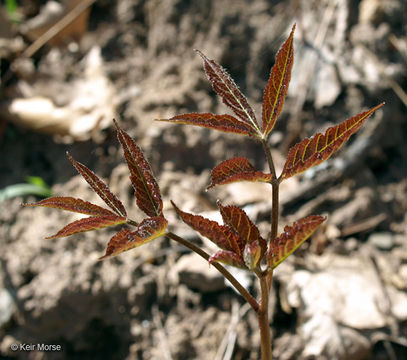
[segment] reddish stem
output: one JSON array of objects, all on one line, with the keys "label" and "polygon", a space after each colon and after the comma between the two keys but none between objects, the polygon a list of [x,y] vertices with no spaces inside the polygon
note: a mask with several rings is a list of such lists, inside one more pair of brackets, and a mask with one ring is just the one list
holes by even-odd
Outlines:
[{"label": "reddish stem", "polygon": [[[252,307],[258,313],[259,305],[255,298],[245,289],[233,275],[220,264],[216,262],[212,263],[212,265],[227,279],[246,300]],[[167,232],[166,236],[175,241],[190,249],[208,261],[210,257],[210,255],[200,248],[191,242],[171,232]]]}]

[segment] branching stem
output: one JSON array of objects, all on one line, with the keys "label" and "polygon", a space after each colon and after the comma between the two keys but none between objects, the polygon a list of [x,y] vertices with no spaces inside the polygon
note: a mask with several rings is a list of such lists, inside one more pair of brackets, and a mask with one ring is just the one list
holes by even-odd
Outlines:
[{"label": "branching stem", "polygon": [[[259,310],[259,304],[256,300],[239,282],[233,275],[220,264],[215,262],[211,264],[227,279],[246,300],[257,313]],[[208,261],[210,257],[210,255],[200,248],[191,242],[171,232],[167,232],[166,235],[169,238],[175,241],[188,248],[199,255],[203,258]]]}]

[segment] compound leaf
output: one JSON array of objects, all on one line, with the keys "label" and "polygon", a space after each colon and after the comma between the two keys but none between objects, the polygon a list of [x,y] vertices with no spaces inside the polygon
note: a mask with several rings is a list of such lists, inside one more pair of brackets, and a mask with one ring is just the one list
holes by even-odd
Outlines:
[{"label": "compound leaf", "polygon": [[238,117],[252,129],[253,133],[259,136],[260,132],[259,127],[255,115],[246,98],[241,92],[233,80],[226,71],[226,70],[214,61],[206,57],[203,53],[196,49],[197,52],[202,58],[204,62],[204,68],[207,76],[214,90],[222,99],[223,103],[227,105]]},{"label": "compound leaf", "polygon": [[288,38],[282,46],[277,55],[275,63],[270,72],[270,76],[264,92],[262,110],[263,132],[263,136],[266,138],[273,128],[277,119],[282,111],[289,84],[291,77],[291,71],[293,64],[293,38],[295,27],[295,23]]},{"label": "compound leaf", "polygon": [[238,256],[235,252],[231,251],[223,250],[219,250],[213,255],[209,258],[208,262],[211,264],[214,262],[217,262],[232,266],[239,267],[237,268],[247,269],[247,268],[244,261],[243,261],[242,257]]},{"label": "compound leaf", "polygon": [[381,104],[344,121],[336,126],[330,127],[326,130],[325,134],[318,133],[311,138],[307,138],[293,146],[289,151],[280,179],[286,179],[294,175],[302,172],[325,161],[335,152],[340,149],[344,142],[348,140],[352,134],[356,132],[370,115],[378,109],[382,107],[384,103]]},{"label": "compound leaf", "polygon": [[171,202],[174,208],[183,221],[188,225],[198,232],[203,236],[207,238],[213,242],[222,249],[234,252],[236,254],[240,257],[243,255],[244,244],[241,238],[234,232],[226,226],[219,224],[215,221],[210,220],[199,215],[195,215],[181,211],[171,200]]},{"label": "compound leaf", "polygon": [[211,175],[212,180],[210,185],[209,185],[208,189],[213,187],[216,185],[222,185],[240,181],[248,181],[257,182],[255,181],[270,182],[272,179],[272,174],[266,174],[260,171],[257,171],[249,162],[247,158],[241,157],[236,157],[224,161],[219,164],[212,170]]},{"label": "compound leaf", "polygon": [[48,237],[45,239],[50,239],[63,237],[75,234],[107,227],[118,225],[126,222],[126,218],[121,216],[113,215],[107,215],[103,216],[93,216],[75,221],[67,225],[56,234]]},{"label": "compound leaf", "polygon": [[127,217],[126,211],[123,205],[119,199],[112,193],[108,187],[95,173],[79,162],[75,161],[69,153],[67,153],[68,158],[76,169],[84,178],[92,188],[109,207],[118,215],[123,217]]},{"label": "compound leaf", "polygon": [[164,121],[198,126],[213,129],[224,132],[233,133],[253,137],[257,134],[253,131],[252,127],[230,115],[225,114],[221,115],[217,115],[210,113],[189,113],[175,116],[169,119],[158,119],[158,121]]},{"label": "compound leaf", "polygon": [[274,239],[270,245],[268,256],[268,264],[273,268],[275,268],[300,246],[304,241],[308,239],[326,218],[327,217],[316,215],[312,215],[295,222],[292,226],[285,225],[284,232]]},{"label": "compound leaf", "polygon": [[145,219],[139,224],[136,230],[132,233],[128,228],[123,229],[113,236],[109,242],[104,256],[100,257],[99,261],[111,257],[113,257],[121,253],[142,245],[165,234],[168,223],[164,217],[158,216],[160,217],[153,217]]},{"label": "compound leaf", "polygon": [[135,190],[136,201],[139,208],[151,217],[162,216],[162,211],[163,205],[160,190],[149,163],[145,158],[141,150],[130,136],[120,128],[116,121],[114,121],[117,129],[118,138],[123,148],[126,161],[131,174],[130,177],[133,187]]},{"label": "compound leaf", "polygon": [[70,197],[51,197],[35,203],[23,204],[25,206],[40,206],[45,207],[56,208],[68,211],[90,215],[95,216],[112,215],[116,215],[111,211],[81,199]]}]

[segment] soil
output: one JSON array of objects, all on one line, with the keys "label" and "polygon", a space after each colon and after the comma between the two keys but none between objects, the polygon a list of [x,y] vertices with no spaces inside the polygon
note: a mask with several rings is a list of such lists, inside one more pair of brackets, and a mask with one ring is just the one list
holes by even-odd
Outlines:
[{"label": "soil", "polygon": [[[216,199],[243,207],[265,236],[269,230],[270,190],[262,185],[241,183],[205,190],[210,183],[210,170],[221,161],[236,156],[246,156],[258,170],[268,169],[261,147],[250,139],[204,129],[153,121],[187,112],[229,112],[205,79],[201,58],[192,50],[197,48],[227,69],[259,115],[263,92],[278,49],[296,21],[294,69],[285,108],[271,136],[277,172],[281,171],[289,146],[382,101],[387,102],[333,159],[281,184],[281,227],[309,214],[329,215],[327,225],[276,269],[270,307],[275,359],[407,359],[407,96],[407,45],[406,0],[321,1],[127,0],[94,2],[83,25],[77,24],[25,59],[20,53],[40,36],[23,27],[38,14],[45,1],[19,2],[20,23],[0,33],[6,41],[0,47],[2,83],[0,117],[0,190],[25,181],[26,176],[40,176],[56,195],[77,197],[102,205],[101,201],[75,172],[66,157],[66,151],[103,178],[137,221],[144,215],[138,210],[123,156],[115,134],[112,117],[116,117],[143,150],[157,176],[171,230],[207,248],[207,241],[182,224],[169,203],[171,199],[183,210],[216,217]],[[53,240],[43,239],[79,217],[53,209],[21,207],[21,203],[38,201],[39,197],[28,195],[8,198],[0,202],[0,359],[260,359],[256,315],[214,269],[165,237],[111,259],[98,262],[115,229],[106,229]],[[15,112],[15,100],[49,100],[54,108],[38,114],[33,103]],[[255,278],[243,271],[236,271],[236,276],[257,296],[259,292]],[[61,345],[60,351],[39,350],[38,344]],[[33,350],[11,350],[13,344],[38,346]],[[57,122],[59,114],[64,114],[63,126]]]}]

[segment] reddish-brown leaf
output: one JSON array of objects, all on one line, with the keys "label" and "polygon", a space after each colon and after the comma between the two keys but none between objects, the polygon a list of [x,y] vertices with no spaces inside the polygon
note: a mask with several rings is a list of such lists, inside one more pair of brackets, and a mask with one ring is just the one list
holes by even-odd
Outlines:
[{"label": "reddish-brown leaf", "polygon": [[382,107],[384,103],[379,105],[344,121],[338,125],[328,128],[324,134],[318,133],[311,138],[307,138],[293,146],[288,153],[287,159],[280,177],[286,179],[292,176],[300,173],[327,160],[333,153],[340,149],[344,142],[348,140],[352,134],[358,130],[364,122],[373,112]]},{"label": "reddish-brown leaf", "polygon": [[291,77],[291,71],[293,63],[293,37],[295,28],[295,24],[293,25],[291,33],[277,54],[275,63],[271,70],[269,80],[264,92],[262,110],[263,132],[263,136],[266,138],[273,128],[277,119],[281,112],[283,107],[289,84]]},{"label": "reddish-brown leaf", "polygon": [[120,128],[116,121],[114,121],[116,126],[119,140],[123,148],[126,161],[131,174],[130,177],[132,184],[135,190],[135,194],[138,207],[150,217],[162,216],[162,209],[163,205],[159,187],[148,162],[145,158],[141,150],[130,136]]},{"label": "reddish-brown leaf", "polygon": [[95,173],[79,162],[75,161],[69,153],[67,153],[68,158],[76,169],[84,178],[92,188],[101,198],[114,212],[120,216],[127,217],[126,211],[123,205],[119,199],[112,193],[108,187]]},{"label": "reddish-brown leaf", "polygon": [[101,260],[115,256],[121,253],[142,245],[165,234],[168,223],[166,219],[160,216],[158,217],[154,217],[148,218],[142,221],[134,232],[132,232],[128,229],[123,229],[114,236],[112,237],[107,246],[105,255],[98,259]]},{"label": "reddish-brown leaf", "polygon": [[220,65],[206,57],[202,52],[196,50],[197,52],[202,58],[204,62],[204,68],[207,76],[215,92],[221,97],[223,102],[245,123],[252,129],[254,134],[259,137],[261,136],[258,124],[255,115],[246,98],[241,92],[233,80],[226,71]]},{"label": "reddish-brown leaf", "polygon": [[300,246],[304,241],[308,239],[326,218],[327,217],[316,215],[311,215],[296,222],[291,226],[285,225],[284,232],[272,241],[267,258],[269,266],[276,267]]},{"label": "reddish-brown leaf", "polygon": [[158,119],[158,121],[164,121],[198,126],[213,129],[224,132],[232,133],[254,137],[256,134],[250,126],[243,122],[230,115],[225,114],[223,115],[217,115],[209,113],[189,113],[175,116],[169,119]]},{"label": "reddish-brown leaf", "polygon": [[66,226],[54,235],[47,237],[47,239],[59,238],[75,234],[107,227],[118,225],[126,222],[126,218],[121,216],[113,215],[107,215],[103,216],[94,216],[78,220],[71,223]]},{"label": "reddish-brown leaf", "polygon": [[244,244],[241,238],[228,227],[224,225],[221,225],[216,222],[203,217],[199,215],[195,215],[187,213],[182,211],[172,202],[171,202],[175,210],[185,223],[197,231],[203,236],[207,238],[213,242],[222,249],[234,252],[236,254],[240,257],[242,257]]},{"label": "reddish-brown leaf", "polygon": [[239,157],[226,160],[216,166],[212,171],[211,176],[212,180],[210,185],[209,185],[208,189],[213,187],[216,185],[222,185],[240,181],[249,181],[254,182],[258,181],[265,182],[270,182],[272,179],[272,174],[267,174],[256,170],[249,162],[247,158]]},{"label": "reddish-brown leaf", "polygon": [[231,251],[223,250],[219,250],[213,255],[209,258],[208,262],[211,264],[214,262],[217,262],[236,267],[244,269],[248,269],[247,268],[242,258],[238,256],[235,252]]},{"label": "reddish-brown leaf", "polygon": [[225,225],[229,226],[238,236],[243,240],[244,244],[249,244],[258,241],[263,250],[263,255],[266,250],[267,245],[265,240],[261,237],[258,228],[249,218],[244,210],[236,206],[224,206],[218,201],[217,203]]},{"label": "reddish-brown leaf", "polygon": [[51,197],[35,203],[23,204],[25,206],[40,206],[45,207],[56,208],[73,212],[96,216],[111,215],[116,215],[111,211],[96,205],[89,202],[84,201],[84,200],[71,197]]}]

